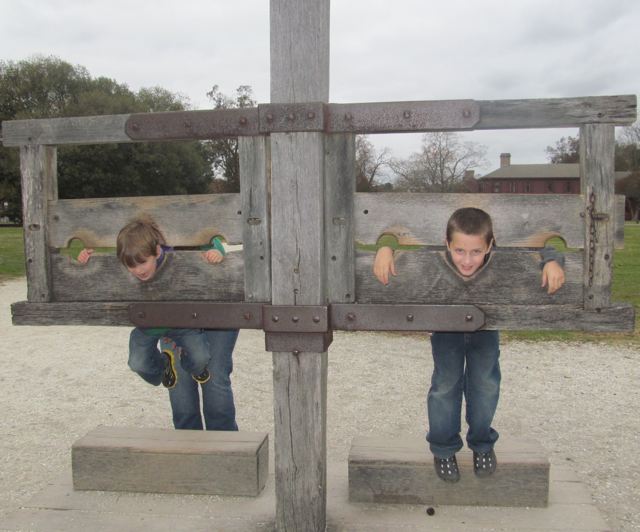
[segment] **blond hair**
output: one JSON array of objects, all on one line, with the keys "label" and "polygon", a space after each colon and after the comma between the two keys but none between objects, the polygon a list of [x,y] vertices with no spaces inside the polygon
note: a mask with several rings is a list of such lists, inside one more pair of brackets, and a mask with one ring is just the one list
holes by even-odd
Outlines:
[{"label": "blond hair", "polygon": [[127,267],[132,268],[142,263],[150,257],[157,255],[157,246],[164,243],[164,239],[156,225],[149,217],[142,216],[122,228],[117,238],[117,256],[121,263]]}]

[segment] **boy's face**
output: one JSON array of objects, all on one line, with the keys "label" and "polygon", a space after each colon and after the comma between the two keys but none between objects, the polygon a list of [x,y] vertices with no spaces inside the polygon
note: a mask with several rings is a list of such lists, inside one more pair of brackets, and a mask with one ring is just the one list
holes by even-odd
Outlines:
[{"label": "boy's face", "polygon": [[490,251],[492,242],[487,244],[485,237],[477,235],[469,235],[459,232],[454,232],[451,241],[447,241],[447,247],[451,254],[453,263],[463,276],[470,276],[478,270],[483,265],[485,257]]},{"label": "boy's face", "polygon": [[127,270],[133,275],[142,281],[146,281],[152,278],[156,272],[157,266],[157,260],[161,253],[161,249],[160,246],[157,246],[156,255],[148,256],[143,262],[138,264],[134,267],[126,266]]}]

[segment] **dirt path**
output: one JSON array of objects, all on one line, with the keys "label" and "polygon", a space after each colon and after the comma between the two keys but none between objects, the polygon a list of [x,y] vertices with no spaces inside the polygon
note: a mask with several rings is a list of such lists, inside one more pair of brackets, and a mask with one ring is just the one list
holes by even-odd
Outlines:
[{"label": "dirt path", "polygon": [[[12,281],[0,286],[0,381],[3,387],[0,396],[0,516],[22,504],[70,464],[70,444],[98,425],[172,427],[167,391],[144,384],[126,365],[129,329],[100,327],[12,327],[9,304],[26,298],[26,282]],[[572,464],[615,531],[640,530],[640,349],[581,343],[511,343],[503,345],[501,356],[503,379],[502,394],[494,427],[505,436],[538,438],[553,464]],[[432,366],[428,338],[369,333],[337,333],[329,352],[328,431],[328,459],[346,461],[352,437],[356,435],[404,436],[424,437],[427,428],[425,399]],[[242,331],[234,356],[233,386],[237,401],[240,429],[273,432],[271,356],[264,351],[264,337],[260,331]]]}]

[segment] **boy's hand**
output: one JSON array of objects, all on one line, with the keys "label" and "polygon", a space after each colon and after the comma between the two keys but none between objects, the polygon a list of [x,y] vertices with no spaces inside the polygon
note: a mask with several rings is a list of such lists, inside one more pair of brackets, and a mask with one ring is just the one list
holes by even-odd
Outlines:
[{"label": "boy's hand", "polygon": [[86,263],[89,259],[91,254],[95,251],[91,249],[83,249],[80,253],[77,260],[82,263]]},{"label": "boy's hand", "polygon": [[223,258],[223,256],[218,250],[214,249],[209,249],[211,250],[206,251],[205,256],[208,262],[211,263],[218,263],[222,262]]},{"label": "boy's hand", "polygon": [[564,269],[555,261],[551,261],[544,265],[542,276],[542,287],[544,287],[548,284],[548,294],[552,294],[562,287],[565,280]]},{"label": "boy's hand", "polygon": [[389,282],[389,271],[394,276],[396,276],[393,256],[394,250],[388,247],[383,247],[378,250],[374,263],[374,273],[377,278],[383,285],[387,285]]}]

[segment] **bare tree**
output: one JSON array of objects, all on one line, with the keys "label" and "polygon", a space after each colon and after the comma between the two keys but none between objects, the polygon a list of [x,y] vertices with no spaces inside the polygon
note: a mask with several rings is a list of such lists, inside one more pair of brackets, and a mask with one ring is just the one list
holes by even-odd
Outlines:
[{"label": "bare tree", "polygon": [[382,175],[381,171],[384,167],[389,166],[391,150],[385,147],[379,153],[369,139],[367,135],[358,135],[356,138],[356,190],[359,192],[367,192],[376,191],[380,185],[378,180]]},{"label": "bare tree", "polygon": [[413,153],[408,159],[393,159],[390,163],[391,169],[397,174],[396,189],[409,192],[455,192],[467,189],[463,182],[465,174],[468,170],[474,170],[487,167],[489,163],[486,158],[487,147],[473,142],[463,141],[459,134],[450,132],[436,132],[423,134],[421,150]]}]

